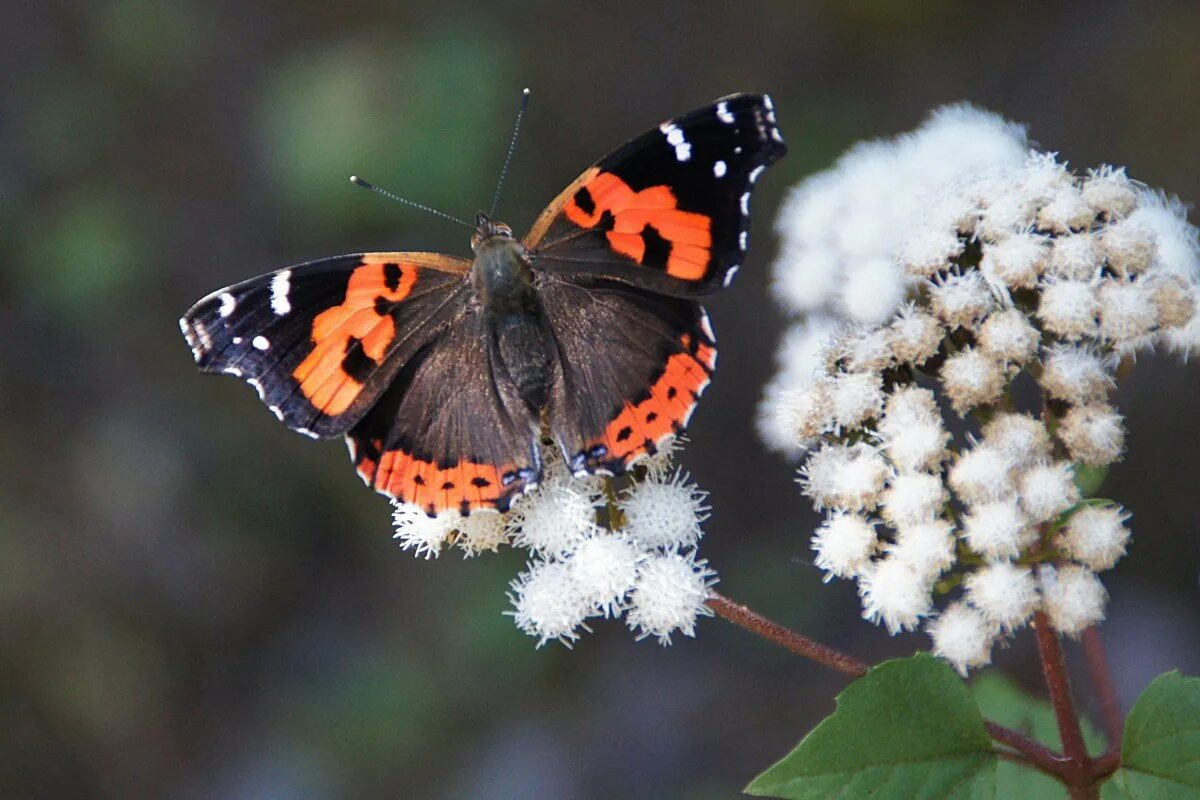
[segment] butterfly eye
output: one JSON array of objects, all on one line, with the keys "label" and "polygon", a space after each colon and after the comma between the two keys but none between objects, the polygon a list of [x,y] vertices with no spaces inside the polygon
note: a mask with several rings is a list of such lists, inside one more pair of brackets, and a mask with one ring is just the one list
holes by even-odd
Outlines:
[{"label": "butterfly eye", "polygon": [[494,228],[495,234],[508,238],[512,238],[512,229],[507,225],[503,223],[495,223]]}]

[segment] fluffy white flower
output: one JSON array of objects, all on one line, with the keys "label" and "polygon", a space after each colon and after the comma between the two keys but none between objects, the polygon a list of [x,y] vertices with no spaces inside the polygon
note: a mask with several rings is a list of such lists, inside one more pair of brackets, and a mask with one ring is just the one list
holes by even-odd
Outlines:
[{"label": "fluffy white flower", "polygon": [[1052,397],[1076,404],[1091,402],[1105,399],[1109,390],[1116,385],[1110,373],[1110,361],[1102,358],[1089,348],[1066,345],[1055,345],[1049,349],[1044,359],[1043,372],[1040,381],[1043,389]]},{"label": "fluffy white flower", "polygon": [[973,270],[958,274],[953,273],[940,277],[929,283],[930,305],[935,314],[948,326],[952,328],[959,327],[974,328],[978,323],[994,306],[994,300],[990,290],[979,272]]},{"label": "fluffy white flower", "polygon": [[950,498],[940,476],[921,472],[906,472],[894,476],[882,496],[881,508],[883,518],[893,527],[909,526],[933,520],[940,512],[943,506]]},{"label": "fluffy white flower", "polygon": [[1149,276],[1147,282],[1156,310],[1156,318],[1163,329],[1173,329],[1188,325],[1196,316],[1197,305],[1195,295],[1196,285],[1181,277],[1163,272]]},{"label": "fluffy white flower", "polygon": [[1164,337],[1167,345],[1172,351],[1186,358],[1193,352],[1200,350],[1200,287],[1192,286],[1190,292],[1194,311],[1192,317],[1183,325],[1165,330]]},{"label": "fluffy white flower", "polygon": [[1050,566],[1041,566],[1039,576],[1044,609],[1053,628],[1064,635],[1076,637],[1089,627],[1104,619],[1108,593],[1094,572],[1080,565],[1067,565],[1056,569]]},{"label": "fluffy white flower", "polygon": [[495,552],[503,545],[508,543],[505,516],[486,509],[481,509],[460,520],[457,526],[459,535],[457,543],[468,557],[477,555],[483,552]]},{"label": "fluffy white flower", "polygon": [[1100,232],[1099,243],[1109,268],[1121,277],[1128,277],[1142,273],[1150,266],[1156,250],[1156,237],[1153,229],[1146,225],[1136,215],[1124,220],[1111,224]]},{"label": "fluffy white flower", "polygon": [[[836,291],[843,266],[836,251],[817,243],[785,244],[773,270],[772,289],[775,296],[784,306],[797,311],[809,311],[821,307]],[[780,219],[789,211],[789,206],[785,203]]]},{"label": "fluffy white flower", "polygon": [[847,331],[836,339],[837,357],[850,372],[880,372],[891,366],[896,361],[887,328],[875,326],[860,326]]},{"label": "fluffy white flower", "polygon": [[920,366],[937,353],[944,335],[943,327],[934,316],[909,304],[901,308],[887,330],[888,340],[896,361]]},{"label": "fluffy white flower", "polygon": [[1158,322],[1157,307],[1152,289],[1143,281],[1128,282],[1104,281],[1100,287],[1098,294],[1100,308],[1100,334],[1106,339],[1116,344],[1137,342],[1151,332]]},{"label": "fluffy white flower", "polygon": [[829,395],[835,423],[845,429],[852,429],[877,416],[882,409],[884,398],[881,377],[878,373],[839,373],[834,377],[829,390]]},{"label": "fluffy white flower", "polygon": [[977,610],[961,602],[951,604],[927,625],[926,629],[932,639],[934,654],[948,661],[964,678],[970,669],[990,663],[992,646],[997,634],[996,626]]},{"label": "fluffy white flower", "polygon": [[555,557],[570,551],[594,528],[596,520],[594,500],[589,491],[570,487],[555,481],[546,481],[540,488],[526,495],[514,503],[507,520],[508,530],[516,546],[524,547],[548,557]]},{"label": "fluffy white flower", "polygon": [[1178,200],[1169,199],[1158,193],[1143,191],[1138,198],[1138,208],[1130,214],[1130,220],[1144,226],[1153,232],[1157,244],[1154,263],[1162,271],[1194,282],[1200,274],[1200,243],[1196,227],[1187,222],[1185,208]]},{"label": "fluffy white flower", "polygon": [[1110,464],[1120,459],[1124,451],[1125,433],[1122,416],[1112,407],[1104,402],[1072,407],[1063,418],[1056,432],[1057,437],[1067,448],[1073,461],[1084,464],[1101,466]]},{"label": "fluffy white flower", "polygon": [[927,224],[918,226],[901,242],[897,255],[906,275],[912,277],[931,278],[939,272],[946,270],[951,266],[951,260],[959,256],[964,250],[964,245],[956,230],[947,226]]},{"label": "fluffy white flower", "polygon": [[568,646],[579,637],[579,629],[588,630],[583,622],[591,610],[588,603],[571,577],[569,563],[536,561],[527,565],[527,571],[520,574],[511,583],[510,598],[515,608],[511,613],[518,628],[527,634],[538,638],[538,648],[550,640],[557,640]]},{"label": "fluffy white flower", "polygon": [[1003,365],[980,349],[967,346],[945,360],[940,373],[943,386],[955,411],[962,414],[977,406],[991,403],[998,400],[1003,391],[1006,378]]},{"label": "fluffy white flower", "polygon": [[670,644],[670,635],[678,630],[688,637],[694,636],[695,622],[699,616],[711,616],[713,612],[704,602],[710,597],[715,575],[704,560],[696,560],[694,554],[669,553],[650,554],[639,564],[637,580],[630,595],[625,618],[629,629],[637,631],[638,640],[654,635],[662,646]]},{"label": "fluffy white flower", "polygon": [[976,504],[963,516],[963,538],[972,550],[990,559],[1014,558],[1019,555],[1023,547],[1029,544],[1036,533],[1016,501],[1005,499]]},{"label": "fluffy white flower", "polygon": [[1030,568],[1005,561],[999,561],[984,566],[967,576],[965,580],[966,599],[990,621],[1001,627],[1005,632],[1010,632],[1024,625],[1034,613],[1039,600],[1037,582]]},{"label": "fluffy white flower", "polygon": [[951,524],[941,518],[928,521],[900,527],[897,532],[896,542],[887,548],[889,556],[886,560],[906,563],[927,582],[931,582],[955,562],[955,542]]},{"label": "fluffy white flower", "polygon": [[1014,235],[996,243],[984,247],[980,268],[984,276],[995,283],[1001,284],[1011,289],[1033,287],[1046,267],[1049,257],[1049,242],[1047,237],[1030,233]]},{"label": "fluffy white flower", "polygon": [[1055,279],[1044,283],[1039,297],[1037,315],[1047,330],[1067,340],[1075,340],[1087,336],[1096,336],[1099,330],[1100,302],[1095,286],[1089,280]]},{"label": "fluffy white flower", "polygon": [[644,556],[635,544],[627,536],[596,534],[585,539],[578,544],[568,561],[568,574],[576,589],[590,609],[607,617],[619,614],[622,609],[624,598],[632,588],[637,577],[638,565]]},{"label": "fluffy white flower", "polygon": [[402,549],[412,549],[415,555],[433,558],[440,554],[441,549],[450,539],[453,532],[462,522],[462,516],[455,510],[447,511],[434,517],[429,516],[422,507],[413,504],[394,502],[393,523],[396,530],[394,537],[399,540]]},{"label": "fluffy white flower", "polygon": [[1097,237],[1091,233],[1079,233],[1056,237],[1053,242],[1048,270],[1053,276],[1066,280],[1090,281],[1098,276],[1103,263],[1103,254],[1100,249]]},{"label": "fluffy white flower", "polygon": [[885,558],[875,562],[859,578],[859,592],[863,607],[863,617],[877,624],[884,624],[892,635],[915,628],[923,618],[933,613],[931,595],[933,579],[920,571],[907,561],[895,558]]},{"label": "fluffy white flower", "polygon": [[1043,422],[1028,415],[1009,412],[999,412],[985,424],[981,431],[984,441],[988,444],[996,447],[1018,467],[1044,460],[1049,458],[1053,447],[1049,432]]},{"label": "fluffy white flower", "polygon": [[996,446],[983,442],[960,454],[949,472],[948,479],[951,488],[965,503],[975,504],[998,500],[1010,494],[1013,488],[1011,474],[1015,466],[1013,460]]},{"label": "fluffy white flower", "polygon": [[644,481],[634,484],[620,500],[619,505],[625,516],[625,531],[643,548],[693,547],[702,535],[701,523],[707,518],[709,508],[705,502],[706,494],[689,481],[686,475],[678,472],[671,477],[656,479],[649,476]]},{"label": "fluffy white flower", "polygon": [[1020,506],[1034,523],[1049,522],[1079,500],[1079,492],[1074,480],[1073,468],[1069,462],[1057,462],[1040,464],[1027,468],[1022,472],[1019,484]]},{"label": "fluffy white flower", "polygon": [[806,495],[812,499],[816,508],[856,510],[869,510],[875,508],[889,472],[887,464],[876,448],[864,443],[849,446],[827,443],[810,455],[800,472],[800,481]]},{"label": "fluffy white flower", "polygon": [[901,471],[914,472],[938,468],[946,456],[950,435],[943,426],[939,417],[927,416],[907,418],[902,415],[893,414],[885,417],[879,427],[879,435],[882,446],[893,465]]},{"label": "fluffy white flower", "polygon": [[1125,553],[1130,534],[1125,524],[1130,515],[1118,506],[1089,506],[1080,509],[1072,515],[1060,533],[1057,543],[1064,555],[1096,572],[1111,569]]},{"label": "fluffy white flower", "polygon": [[1072,182],[1059,188],[1045,205],[1038,211],[1037,226],[1040,230],[1049,231],[1062,235],[1075,231],[1083,230],[1090,226],[1096,214],[1084,198],[1081,189]]},{"label": "fluffy white flower", "polygon": [[774,405],[773,412],[778,418],[779,424],[792,443],[805,446],[832,425],[834,420],[830,381],[819,381],[804,389],[792,390],[781,393],[771,401]]},{"label": "fluffy white flower", "polygon": [[934,394],[931,390],[913,385],[899,386],[888,396],[883,424],[900,426],[930,422],[941,422],[941,417]]},{"label": "fluffy white flower", "polygon": [[870,258],[862,261],[846,275],[842,290],[841,302],[849,319],[862,322],[879,323],[889,318],[905,297],[905,285],[902,275],[891,258]]},{"label": "fluffy white flower", "polygon": [[1105,165],[1097,169],[1089,170],[1082,186],[1082,197],[1097,215],[1109,219],[1115,219],[1126,215],[1133,211],[1138,201],[1138,193],[1134,183],[1127,178],[1124,167],[1115,168]]},{"label": "fluffy white flower", "polygon": [[986,354],[998,360],[1020,365],[1030,360],[1037,353],[1040,337],[1040,333],[1030,322],[1027,316],[1015,307],[992,313],[984,322],[979,333],[979,348]]},{"label": "fluffy white flower", "polygon": [[859,576],[869,565],[877,547],[877,536],[874,523],[857,514],[843,513],[833,513],[816,530],[811,540],[812,547],[816,554],[815,565],[826,572],[825,581],[834,577],[851,578]]}]

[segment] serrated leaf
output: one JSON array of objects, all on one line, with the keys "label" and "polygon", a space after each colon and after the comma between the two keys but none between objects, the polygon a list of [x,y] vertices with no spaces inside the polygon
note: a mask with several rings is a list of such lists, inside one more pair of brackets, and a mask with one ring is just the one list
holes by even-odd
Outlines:
[{"label": "serrated leaf", "polygon": [[745,790],[749,794],[800,800],[870,797],[874,800],[993,800],[996,757],[979,711],[966,686],[945,662],[924,653],[908,658],[883,662],[846,688],[837,698],[837,709],[808,734],[793,751],[756,778]]},{"label": "serrated leaf", "polygon": [[1126,721],[1122,753],[1122,767],[1112,779],[1129,800],[1194,800],[1200,796],[1200,678],[1185,677],[1176,670],[1157,677],[1137,700]]}]

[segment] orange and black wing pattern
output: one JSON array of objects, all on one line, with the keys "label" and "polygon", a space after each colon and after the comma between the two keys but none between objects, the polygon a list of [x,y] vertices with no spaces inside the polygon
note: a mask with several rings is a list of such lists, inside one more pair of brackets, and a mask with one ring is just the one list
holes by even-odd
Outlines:
[{"label": "orange and black wing pattern", "polygon": [[346,437],[358,475],[372,488],[398,501],[418,505],[431,514],[453,509],[465,514],[484,508],[507,510],[513,497],[538,485],[543,472],[537,446],[540,421],[520,398],[497,353],[482,311],[463,301],[454,322],[405,364],[376,404]]},{"label": "orange and black wing pattern", "polygon": [[770,98],[765,95],[736,94],[668,122],[635,139],[589,168],[550,204],[524,239],[538,269],[569,274],[588,274],[624,281],[661,293],[683,296],[703,295],[727,286],[745,258],[748,243],[751,191],[761,172],[785,154],[786,148],[777,128]]},{"label": "orange and black wing pattern", "polygon": [[617,280],[558,276],[548,273],[539,277],[539,293],[555,339],[559,369],[550,393],[549,414],[550,429],[573,473],[621,474],[642,457],[654,455],[666,441],[684,430],[715,368],[717,352],[713,333],[704,310],[695,301],[653,293]]},{"label": "orange and black wing pattern", "polygon": [[234,375],[255,388],[264,404],[289,428],[317,439],[342,435],[364,416],[403,366],[447,325],[458,308],[454,295],[465,287],[469,261],[430,253],[368,253],[334,257],[284,269],[219,290],[196,303],[179,322],[201,371]]}]

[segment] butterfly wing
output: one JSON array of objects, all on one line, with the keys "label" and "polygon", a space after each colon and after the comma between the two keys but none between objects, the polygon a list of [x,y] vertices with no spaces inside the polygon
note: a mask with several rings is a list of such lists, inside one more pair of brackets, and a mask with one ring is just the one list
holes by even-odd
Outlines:
[{"label": "butterfly wing", "polygon": [[499,358],[481,309],[463,298],[457,318],[405,364],[378,402],[346,437],[352,458],[364,482],[391,498],[424,507],[431,514],[454,508],[465,514],[480,507],[507,510],[514,495],[539,483],[542,472],[536,445],[540,421],[518,396],[514,384]]},{"label": "butterfly wing", "polygon": [[538,291],[555,341],[560,367],[551,390],[549,412],[551,430],[573,472],[620,474],[641,457],[654,454],[668,439],[684,429],[716,365],[715,339],[704,310],[692,300],[654,293],[618,280],[541,273]]},{"label": "butterfly wing", "polygon": [[738,94],[667,122],[630,142],[589,168],[547,207],[523,241],[532,252],[536,268],[570,274],[590,274],[626,281],[663,293],[690,297],[726,287],[745,257],[748,236],[750,191],[763,170],[787,152],[775,123],[773,107],[767,95]]},{"label": "butterfly wing", "polygon": [[292,267],[227,287],[197,302],[179,322],[201,371],[230,374],[247,380],[270,410],[291,429],[319,439],[343,434],[362,418],[400,369],[449,321],[456,305],[452,302],[455,289],[464,285],[470,261],[430,253],[370,253],[334,257]]}]

